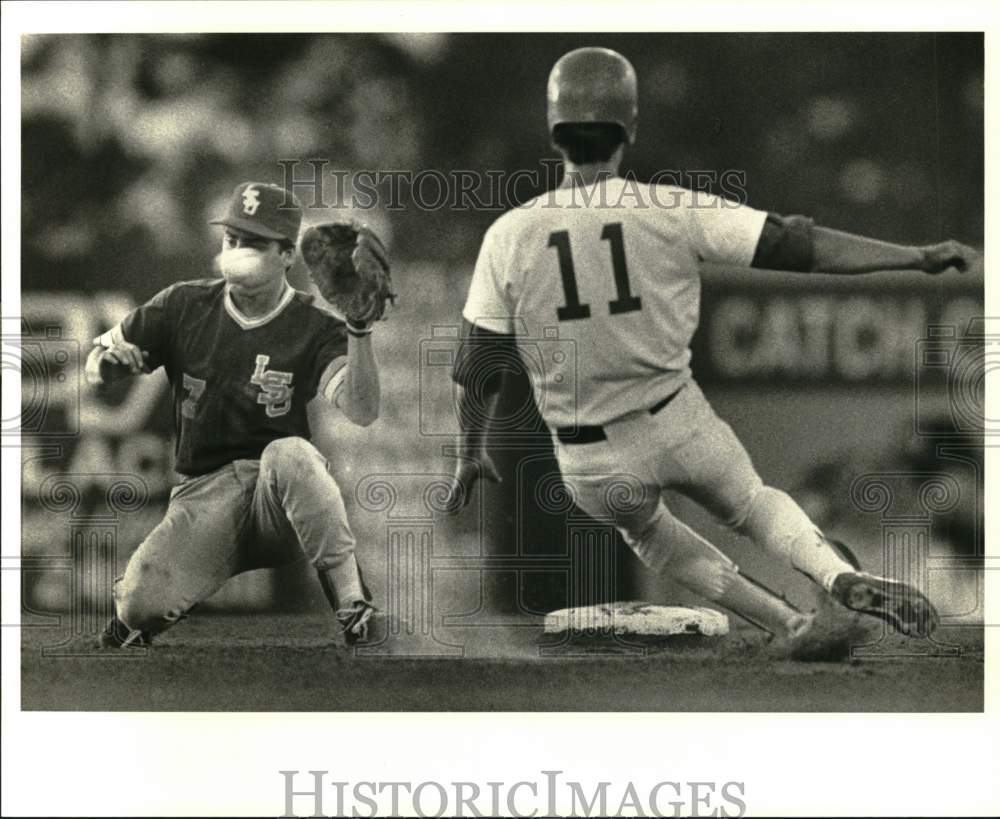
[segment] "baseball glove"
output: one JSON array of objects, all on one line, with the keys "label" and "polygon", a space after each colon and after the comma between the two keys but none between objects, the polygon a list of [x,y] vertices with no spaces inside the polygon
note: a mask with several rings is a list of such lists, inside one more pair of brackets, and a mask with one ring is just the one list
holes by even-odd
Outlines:
[{"label": "baseball glove", "polygon": [[312,280],[324,298],[354,326],[364,327],[382,318],[388,303],[395,303],[387,253],[380,239],[367,225],[351,220],[312,226],[304,234],[301,245],[301,251]]}]

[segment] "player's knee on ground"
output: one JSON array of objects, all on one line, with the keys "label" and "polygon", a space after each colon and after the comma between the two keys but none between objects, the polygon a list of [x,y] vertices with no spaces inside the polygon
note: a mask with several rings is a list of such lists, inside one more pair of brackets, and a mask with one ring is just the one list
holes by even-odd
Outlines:
[{"label": "player's knee on ground", "polygon": [[288,437],[275,440],[268,444],[262,452],[260,470],[281,480],[296,475],[306,469],[317,468],[325,470],[325,460],[313,444],[301,437]]}]

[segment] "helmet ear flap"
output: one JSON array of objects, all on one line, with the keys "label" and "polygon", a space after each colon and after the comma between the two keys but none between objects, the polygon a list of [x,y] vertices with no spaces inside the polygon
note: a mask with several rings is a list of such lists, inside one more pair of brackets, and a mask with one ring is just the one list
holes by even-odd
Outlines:
[{"label": "helmet ear flap", "polygon": [[627,143],[631,145],[635,140],[638,112],[637,78],[634,68],[626,58],[617,52],[604,48],[589,47],[571,51],[558,60],[550,73],[547,89],[548,124],[550,136],[554,138],[554,128],[562,123],[611,122],[621,125],[625,132]]}]

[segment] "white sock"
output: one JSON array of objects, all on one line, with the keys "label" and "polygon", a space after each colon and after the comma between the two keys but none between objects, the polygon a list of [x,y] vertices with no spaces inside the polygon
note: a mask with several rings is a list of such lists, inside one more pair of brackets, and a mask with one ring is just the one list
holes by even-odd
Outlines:
[{"label": "white sock", "polygon": [[764,486],[756,495],[747,518],[738,529],[760,547],[786,560],[795,568],[803,572],[829,592],[837,575],[853,569],[828,542],[822,533],[790,496],[780,490]]}]

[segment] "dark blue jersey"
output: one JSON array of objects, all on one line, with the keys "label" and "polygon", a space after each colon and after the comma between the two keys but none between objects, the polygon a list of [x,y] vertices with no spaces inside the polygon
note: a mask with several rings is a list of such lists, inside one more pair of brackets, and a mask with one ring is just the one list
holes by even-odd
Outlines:
[{"label": "dark blue jersey", "polygon": [[288,287],[278,306],[266,316],[251,318],[241,315],[229,296],[222,278],[178,283],[166,289],[128,315],[121,324],[122,337],[150,354],[150,367],[164,366],[171,385],[176,433],[176,470],[186,475],[202,475],[237,459],[259,459],[266,444],[291,435],[310,439],[306,407],[323,385],[321,381],[332,361],[347,354],[346,324],[316,303],[313,297]]}]

